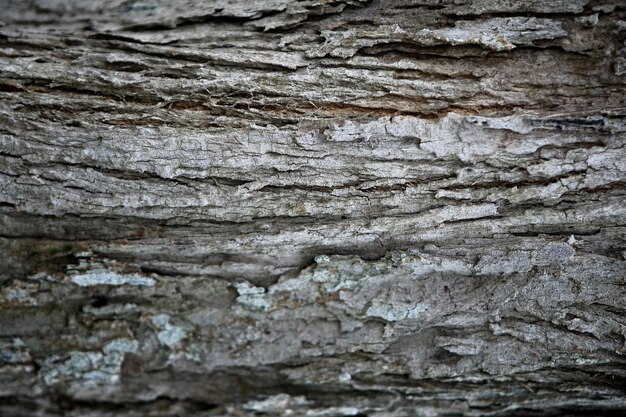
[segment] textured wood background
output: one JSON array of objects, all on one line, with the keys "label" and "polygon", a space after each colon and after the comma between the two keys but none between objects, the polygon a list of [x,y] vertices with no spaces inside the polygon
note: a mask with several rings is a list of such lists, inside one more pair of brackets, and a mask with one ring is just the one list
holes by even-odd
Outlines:
[{"label": "textured wood background", "polygon": [[272,416],[442,416],[623,415],[626,411],[626,7],[621,0],[213,0],[105,1],[85,0],[0,0],[0,416]]}]

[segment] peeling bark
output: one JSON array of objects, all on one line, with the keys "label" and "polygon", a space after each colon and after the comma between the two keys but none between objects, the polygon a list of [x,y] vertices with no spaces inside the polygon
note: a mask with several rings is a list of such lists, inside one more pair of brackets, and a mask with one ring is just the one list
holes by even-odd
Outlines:
[{"label": "peeling bark", "polygon": [[626,140],[625,68],[626,10],[621,0],[508,1],[504,0],[110,1],[0,0],[0,345],[0,414],[4,416],[246,416],[250,415],[363,416],[437,416],[620,415],[626,411]]}]

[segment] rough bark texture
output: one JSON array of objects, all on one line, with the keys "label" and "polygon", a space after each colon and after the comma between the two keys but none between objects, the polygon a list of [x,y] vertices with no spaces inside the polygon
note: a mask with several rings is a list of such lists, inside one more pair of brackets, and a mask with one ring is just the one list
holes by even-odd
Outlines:
[{"label": "rough bark texture", "polygon": [[0,0],[0,331],[0,416],[211,416],[215,415],[406,416],[623,415],[626,411],[626,204],[625,8],[620,0],[237,0],[122,1]]}]

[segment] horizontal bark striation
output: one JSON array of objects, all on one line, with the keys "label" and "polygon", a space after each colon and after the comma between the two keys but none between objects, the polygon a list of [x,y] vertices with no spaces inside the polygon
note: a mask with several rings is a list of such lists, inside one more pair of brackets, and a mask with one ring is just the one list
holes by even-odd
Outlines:
[{"label": "horizontal bark striation", "polygon": [[159,415],[460,415],[619,415],[626,410],[626,267],[624,48],[626,12],[619,1],[295,1],[57,2],[41,0],[3,4],[0,46],[0,414],[56,416]]}]

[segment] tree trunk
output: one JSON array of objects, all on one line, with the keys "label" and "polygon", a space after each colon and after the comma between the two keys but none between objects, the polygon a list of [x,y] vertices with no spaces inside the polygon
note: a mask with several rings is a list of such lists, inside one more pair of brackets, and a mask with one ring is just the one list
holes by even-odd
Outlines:
[{"label": "tree trunk", "polygon": [[174,1],[0,0],[0,361],[0,416],[250,416],[258,414],[304,416],[435,416],[622,415],[626,410],[626,100],[626,8],[621,0],[178,0]]}]

